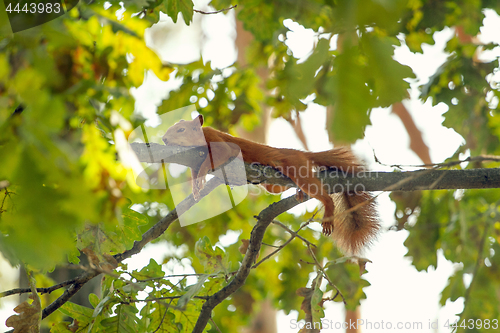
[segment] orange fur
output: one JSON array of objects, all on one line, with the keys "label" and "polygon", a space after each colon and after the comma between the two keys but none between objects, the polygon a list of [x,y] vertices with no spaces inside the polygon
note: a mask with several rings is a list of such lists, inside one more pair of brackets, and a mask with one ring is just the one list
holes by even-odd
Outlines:
[{"label": "orange fur", "polygon": [[[199,197],[199,192],[204,185],[206,175],[212,170],[225,163],[228,159],[238,155],[240,150],[245,163],[256,163],[273,167],[291,179],[301,191],[323,203],[325,210],[322,225],[324,234],[332,236],[340,249],[349,254],[357,254],[377,233],[379,226],[373,201],[366,203],[351,212],[343,213],[347,210],[372,198],[367,192],[355,193],[337,193],[329,195],[323,184],[316,176],[316,170],[323,168],[333,168],[343,172],[353,174],[362,167],[351,152],[344,148],[337,148],[327,151],[314,153],[290,149],[275,148],[233,136],[209,127],[202,127],[204,117],[200,116],[190,121],[182,120],[168,129],[162,139],[166,145],[191,146],[197,146],[208,145],[210,159],[206,158],[197,170],[192,170],[193,184],[193,195],[197,201]],[[286,187],[270,184],[262,184],[270,193],[281,193]],[[219,143],[214,146],[210,143]],[[300,199],[300,190],[298,195]]]}]

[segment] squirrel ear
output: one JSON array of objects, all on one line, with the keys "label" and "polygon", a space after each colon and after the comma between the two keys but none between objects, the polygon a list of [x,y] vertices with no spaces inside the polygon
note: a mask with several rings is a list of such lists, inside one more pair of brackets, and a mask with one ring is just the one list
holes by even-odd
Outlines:
[{"label": "squirrel ear", "polygon": [[204,119],[202,115],[200,115],[196,118],[200,121],[200,126],[202,126],[204,122]]}]

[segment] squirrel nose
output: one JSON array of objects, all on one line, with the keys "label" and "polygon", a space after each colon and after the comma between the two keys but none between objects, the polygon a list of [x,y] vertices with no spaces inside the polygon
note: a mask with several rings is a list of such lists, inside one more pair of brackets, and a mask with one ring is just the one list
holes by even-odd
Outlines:
[{"label": "squirrel nose", "polygon": [[162,138],[162,142],[163,141],[166,146],[167,144],[167,140],[168,142],[167,138]]}]

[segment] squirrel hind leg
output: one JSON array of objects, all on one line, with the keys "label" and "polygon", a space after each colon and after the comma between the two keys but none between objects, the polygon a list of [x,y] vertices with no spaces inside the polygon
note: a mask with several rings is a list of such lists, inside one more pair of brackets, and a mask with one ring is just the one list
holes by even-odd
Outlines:
[{"label": "squirrel hind leg", "polygon": [[334,229],[334,216],[335,206],[334,202],[330,196],[325,190],[321,181],[315,177],[311,175],[308,177],[302,177],[304,178],[297,177],[293,174],[291,175],[287,175],[296,183],[298,187],[296,195],[298,201],[303,201],[305,194],[320,201],[324,207],[324,214],[322,222],[323,232],[325,235],[329,235],[333,233]]},{"label": "squirrel hind leg", "polygon": [[[325,194],[321,194],[307,193],[312,197],[318,200],[323,204],[324,208],[324,213],[322,221],[323,234],[328,236],[334,233],[335,225],[335,213],[337,209],[335,203],[329,195]],[[305,191],[301,190],[302,196]],[[296,194],[299,195],[299,193]]]},{"label": "squirrel hind leg", "polygon": [[322,222],[323,234],[327,236],[332,235],[334,232],[335,226],[335,222],[334,224],[335,218],[336,206],[334,202],[330,196],[328,196],[328,200],[317,198],[323,203],[325,211]]},{"label": "squirrel hind leg", "polygon": [[258,185],[262,186],[267,192],[274,194],[279,194],[287,190],[289,188],[285,186],[276,185],[274,184],[262,183]]},{"label": "squirrel hind leg", "polygon": [[329,217],[331,218],[323,218],[322,222],[322,226],[323,230],[322,229],[323,234],[327,236],[331,235],[334,231],[334,226],[333,217]]}]

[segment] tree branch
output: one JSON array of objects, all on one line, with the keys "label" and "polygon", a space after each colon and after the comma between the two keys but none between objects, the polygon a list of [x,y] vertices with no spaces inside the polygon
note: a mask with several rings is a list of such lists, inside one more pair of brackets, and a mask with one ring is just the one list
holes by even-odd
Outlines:
[{"label": "tree branch", "polygon": [[[44,288],[36,288],[36,291],[41,294],[51,293],[52,292],[56,290],[66,286],[74,283],[76,279],[73,279],[65,281],[50,287]],[[0,293],[0,298],[12,295],[19,294],[27,293],[31,292],[31,288],[16,288],[14,289],[5,291]]]},{"label": "tree branch", "polygon": [[215,14],[223,12],[228,11],[237,7],[237,5],[233,5],[233,6],[219,10],[211,12],[207,12],[195,9],[193,9],[193,11],[198,13],[207,15],[211,14]]},{"label": "tree branch", "polygon": [[[449,170],[440,170],[428,169],[404,172],[385,172],[375,171],[357,172],[353,175],[348,173],[353,170],[345,172],[335,169],[330,169],[318,172],[317,176],[328,189],[329,193],[357,191],[409,191],[420,190],[455,189],[500,188],[500,168],[483,168],[481,169]],[[132,148],[141,162],[158,163],[165,162],[181,164],[190,167],[199,165],[205,158],[207,151],[206,147],[186,147],[166,146],[158,144],[147,144],[132,143]],[[251,164],[245,163],[245,170],[248,184],[259,184],[264,182],[283,186],[296,187],[294,182],[274,168],[258,164]],[[226,164],[222,166],[232,185],[239,185],[232,182],[241,171],[237,169],[237,164]],[[499,161],[500,157],[496,156],[481,157],[481,160]]]},{"label": "tree branch", "polygon": [[[136,241],[131,249],[119,254],[114,255],[115,259],[120,262],[129,257],[140,252],[145,245],[154,239],[159,237],[175,221],[186,211],[195,204],[194,198],[190,195],[180,203],[175,209],[170,212],[150,229],[143,234],[141,241]],[[60,284],[71,285],[61,296],[43,310],[42,315],[42,319],[45,318],[56,310],[69,300],[70,298],[80,290],[82,286],[93,278],[101,274],[103,272],[96,270],[92,270],[83,273],[74,279]],[[205,196],[213,190],[213,189],[221,184],[219,180],[215,178],[207,182],[206,186],[200,193],[201,197]],[[12,294],[11,290],[4,293]]]},{"label": "tree branch", "polygon": [[[162,235],[174,221],[196,203],[192,195],[192,194],[177,205],[175,209],[170,212],[156,224],[143,234],[141,241],[136,241],[131,249],[119,254],[114,255],[114,257],[119,263],[135,254],[139,253],[146,244]],[[205,186],[200,193],[200,199],[202,198],[212,191],[218,186],[222,184],[216,177],[207,182]]]},{"label": "tree branch", "polygon": [[225,299],[232,294],[243,285],[250,272],[253,264],[258,256],[265,232],[270,223],[279,215],[284,212],[299,204],[295,196],[292,196],[272,204],[263,210],[257,217],[257,223],[253,228],[251,233],[249,245],[241,265],[235,276],[231,282],[219,291],[209,297],[202,307],[200,315],[193,330],[193,333],[202,333],[206,325],[211,318],[212,310]]}]

